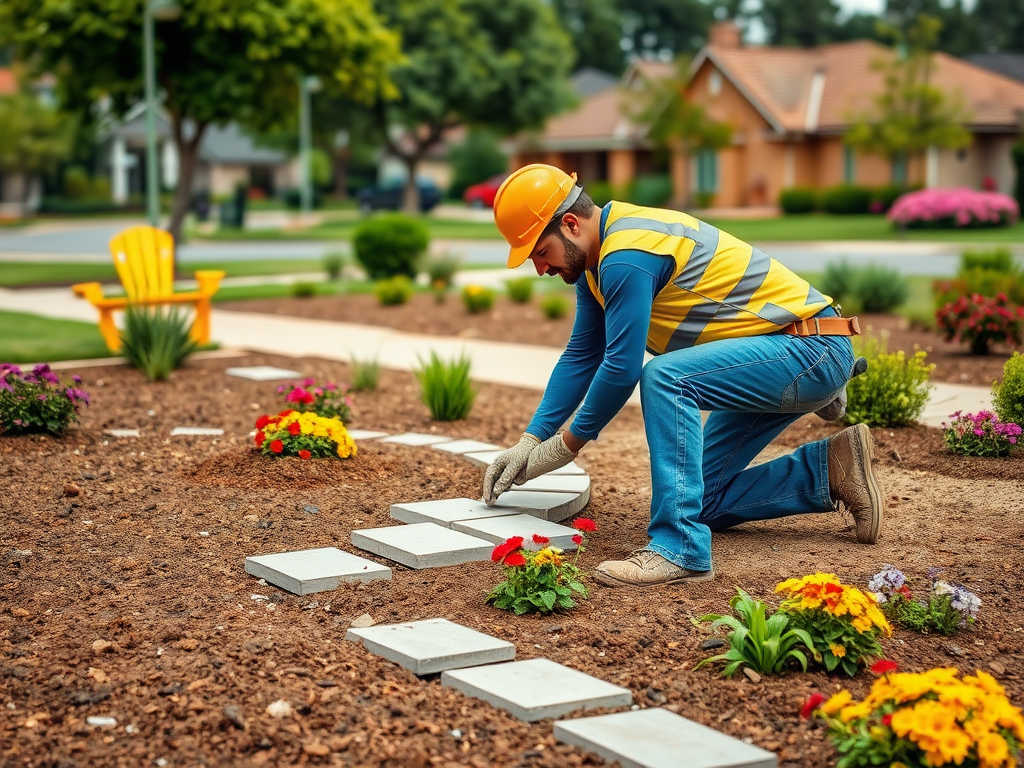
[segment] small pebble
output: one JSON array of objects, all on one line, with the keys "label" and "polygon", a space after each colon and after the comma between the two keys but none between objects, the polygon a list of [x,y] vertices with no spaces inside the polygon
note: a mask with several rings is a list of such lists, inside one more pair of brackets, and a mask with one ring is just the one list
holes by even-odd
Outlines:
[{"label": "small pebble", "polygon": [[86,718],[87,724],[97,727],[112,727],[117,725],[117,722],[115,718],[106,716],[90,716]]},{"label": "small pebble", "polygon": [[352,621],[350,626],[357,628],[371,627],[377,622],[368,614],[363,614]]},{"label": "small pebble", "polygon": [[708,638],[701,643],[700,646],[701,650],[708,651],[723,647],[726,645],[725,641],[719,638]]},{"label": "small pebble", "polygon": [[746,677],[747,677],[754,683],[759,683],[762,679],[760,674],[748,667],[744,667],[743,671]]},{"label": "small pebble", "polygon": [[266,713],[271,716],[277,718],[283,718],[291,716],[293,712],[291,705],[286,700],[280,699],[267,706]]}]

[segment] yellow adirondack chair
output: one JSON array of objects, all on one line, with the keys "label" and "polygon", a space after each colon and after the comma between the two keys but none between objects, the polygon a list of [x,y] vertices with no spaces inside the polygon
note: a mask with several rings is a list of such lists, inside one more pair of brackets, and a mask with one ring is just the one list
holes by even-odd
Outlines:
[{"label": "yellow adirondack chair", "polygon": [[199,344],[207,344],[210,338],[210,316],[211,298],[217,291],[225,272],[217,270],[200,270],[195,273],[198,291],[173,293],[173,240],[169,232],[149,226],[135,226],[121,232],[110,241],[109,247],[126,296],[113,298],[104,297],[100,283],[96,282],[74,284],[72,288],[75,294],[89,301],[100,313],[99,328],[109,349],[115,352],[121,348],[119,333],[114,321],[113,313],[130,305],[150,306],[163,305],[193,304],[196,315],[189,335]]}]

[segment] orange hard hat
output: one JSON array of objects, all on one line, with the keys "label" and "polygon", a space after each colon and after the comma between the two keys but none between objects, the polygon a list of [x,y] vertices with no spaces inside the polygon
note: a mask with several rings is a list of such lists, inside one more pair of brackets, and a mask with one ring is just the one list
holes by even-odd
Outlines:
[{"label": "orange hard hat", "polygon": [[493,206],[495,222],[499,231],[511,247],[507,263],[508,268],[515,268],[523,264],[530,255],[544,229],[556,214],[563,213],[576,201],[582,188],[576,186],[577,173],[567,174],[557,167],[545,164],[531,164],[517,170],[506,179],[497,191]]}]

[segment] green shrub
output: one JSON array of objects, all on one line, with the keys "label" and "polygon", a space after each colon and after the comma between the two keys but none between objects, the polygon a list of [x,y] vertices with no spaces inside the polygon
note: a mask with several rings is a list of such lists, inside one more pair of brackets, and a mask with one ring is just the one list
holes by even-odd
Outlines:
[{"label": "green shrub", "polygon": [[375,294],[381,306],[396,306],[406,304],[414,292],[414,287],[410,279],[404,275],[397,275],[390,278],[377,281],[374,288]]},{"label": "green shrub", "polygon": [[857,289],[857,268],[850,264],[845,258],[837,262],[830,263],[825,270],[818,286],[822,292],[838,302],[844,302],[848,299],[855,297]]},{"label": "green shrub", "polygon": [[586,190],[596,205],[602,207],[613,200],[623,201],[627,195],[627,191],[608,182],[604,181],[596,181],[590,183],[586,186]]},{"label": "green shrub", "polygon": [[451,286],[454,275],[458,272],[461,262],[460,257],[451,255],[443,255],[426,260],[424,264],[424,270],[428,277],[430,286],[434,289],[446,289]]},{"label": "green shrub", "polygon": [[317,285],[312,282],[299,281],[292,284],[290,288],[290,293],[292,297],[299,298],[310,298],[315,296],[317,291]]},{"label": "green shrub", "polygon": [[152,381],[165,380],[172,371],[179,367],[196,348],[196,343],[189,336],[189,326],[186,314],[180,312],[177,308],[129,306],[126,310],[124,327],[120,333],[123,354],[129,364],[139,369]]},{"label": "green shrub", "polygon": [[869,205],[869,210],[873,213],[886,213],[900,196],[913,189],[904,185],[893,183],[876,188],[871,191],[871,199]]},{"label": "green shrub", "polygon": [[[301,209],[302,205],[302,197],[301,190],[296,188],[290,188],[283,192],[282,199],[286,207],[290,209],[297,210]],[[311,199],[311,209],[319,209],[323,203],[323,194],[321,190],[314,186],[312,190]]]},{"label": "green shrub", "polygon": [[490,310],[493,306],[495,297],[493,291],[487,287],[476,285],[467,285],[463,290],[461,295],[463,303],[467,310],[471,314],[476,314]]},{"label": "green shrub", "polygon": [[855,284],[855,298],[864,312],[879,313],[890,312],[906,302],[909,295],[909,282],[897,270],[876,264],[870,264],[857,272]]},{"label": "green shrub", "polygon": [[1024,356],[1015,351],[1004,365],[1002,382],[993,384],[993,407],[1001,421],[1015,423],[1024,427]]},{"label": "green shrub", "polygon": [[1011,251],[1003,246],[989,250],[965,250],[961,255],[959,270],[960,275],[973,270],[986,270],[1011,275],[1016,275],[1021,271]]},{"label": "green shrub", "polygon": [[372,281],[399,275],[415,276],[417,262],[426,251],[429,244],[429,233],[424,223],[400,213],[391,213],[369,219],[357,228],[352,239],[355,257],[363,267]]},{"label": "green shrub", "polygon": [[65,169],[63,177],[63,192],[66,197],[75,200],[81,200],[90,196],[92,191],[92,186],[90,177],[86,169],[79,165],[71,165]]},{"label": "green shrub", "polygon": [[379,363],[376,358],[372,358],[365,360],[361,360],[354,355],[351,355],[352,377],[351,390],[359,392],[376,390],[378,386],[380,369]]},{"label": "green shrub", "polygon": [[636,176],[633,180],[625,196],[626,201],[639,206],[650,207],[660,207],[670,200],[673,194],[673,185],[671,177],[667,174],[648,174]]},{"label": "green shrub", "polygon": [[448,362],[441,360],[435,352],[431,352],[429,363],[420,359],[420,368],[414,372],[420,384],[422,401],[427,405],[434,420],[441,421],[453,421],[463,419],[468,415],[475,400],[476,393],[470,379],[471,360],[465,354],[458,359]]},{"label": "green shrub", "polygon": [[346,261],[344,253],[338,252],[329,252],[324,257],[323,266],[329,280],[334,281],[339,280]]},{"label": "green shrub", "polygon": [[779,199],[779,205],[783,212],[788,214],[807,213],[815,211],[817,200],[817,195],[814,189],[799,187],[795,187],[781,191]]},{"label": "green shrub", "polygon": [[918,349],[908,360],[903,350],[891,354],[885,351],[886,334],[881,341],[868,337],[854,339],[855,353],[868,359],[868,367],[866,372],[850,380],[847,386],[848,403],[845,420],[849,424],[865,423],[870,426],[889,427],[905,426],[915,422],[923,411],[931,388],[930,375],[935,366],[926,362],[927,353]]},{"label": "green shrub", "polygon": [[852,184],[840,184],[822,191],[820,205],[822,209],[829,213],[836,214],[863,214],[869,212],[872,198],[872,193],[870,189]]},{"label": "green shrub", "polygon": [[534,284],[534,279],[529,277],[511,279],[506,281],[507,289],[509,297],[514,303],[521,304],[529,303],[532,297],[532,293]]},{"label": "green shrub", "polygon": [[555,320],[563,318],[567,314],[569,307],[569,302],[562,294],[553,292],[545,295],[540,302],[540,308],[545,317],[550,320]]}]

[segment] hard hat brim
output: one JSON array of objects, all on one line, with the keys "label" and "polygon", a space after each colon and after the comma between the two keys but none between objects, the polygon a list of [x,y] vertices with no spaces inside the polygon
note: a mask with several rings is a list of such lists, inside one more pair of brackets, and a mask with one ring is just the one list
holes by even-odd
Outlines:
[{"label": "hard hat brim", "polygon": [[529,243],[511,249],[507,261],[507,268],[514,269],[524,264],[531,254],[539,238],[538,234],[538,238]]}]

